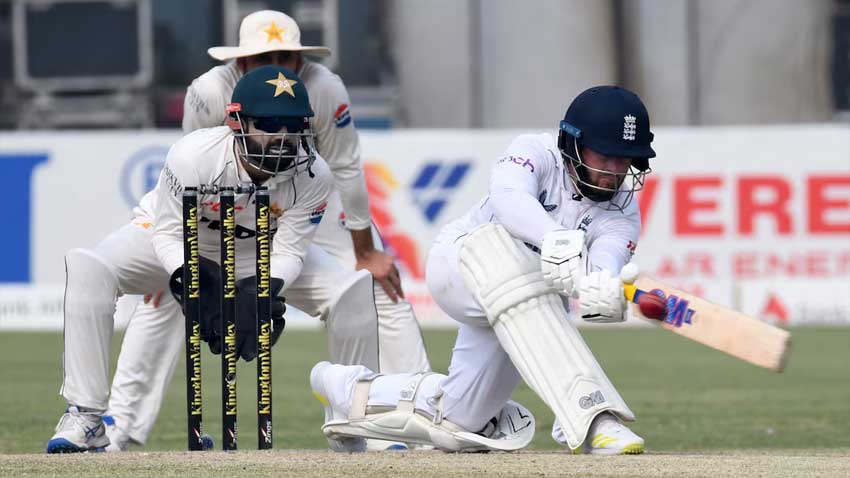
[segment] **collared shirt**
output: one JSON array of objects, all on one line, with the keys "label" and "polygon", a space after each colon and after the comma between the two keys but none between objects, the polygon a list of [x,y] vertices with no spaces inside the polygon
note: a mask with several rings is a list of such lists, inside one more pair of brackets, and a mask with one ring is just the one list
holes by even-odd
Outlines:
[{"label": "collared shirt", "polygon": [[[166,270],[172,272],[183,265],[182,212],[182,194],[185,187],[204,185],[232,186],[250,184],[251,180],[234,153],[234,136],[227,126],[199,130],[185,136],[170,148],[163,171],[148,203],[154,207],[155,229],[152,242],[157,255]],[[318,156],[311,168],[313,175],[303,172],[288,178],[271,178],[264,184],[269,190],[271,209],[271,229],[276,230],[272,243],[271,276],[284,280],[285,286],[289,286],[300,273],[309,245],[324,211],[331,188],[331,175],[324,161]],[[237,239],[237,278],[254,276],[255,239],[255,209],[253,193],[235,194]],[[202,256],[218,261],[220,257],[219,200],[217,195],[199,195],[199,250]]]}]

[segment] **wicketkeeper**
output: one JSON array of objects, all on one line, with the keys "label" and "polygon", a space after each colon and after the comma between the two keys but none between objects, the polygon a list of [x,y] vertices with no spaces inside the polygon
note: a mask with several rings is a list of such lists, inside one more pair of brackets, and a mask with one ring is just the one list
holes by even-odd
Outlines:
[{"label": "wicketkeeper", "polygon": [[[91,249],[72,249],[66,256],[64,383],[60,392],[69,404],[46,448],[49,453],[78,452],[102,449],[109,444],[102,419],[109,399],[109,361],[116,299],[120,295],[172,289],[179,301],[181,287],[175,283],[183,273],[182,194],[185,187],[211,186],[264,185],[269,189],[273,235],[271,262],[272,287],[277,299],[273,321],[273,340],[278,338],[283,328],[283,294],[292,305],[318,316],[328,304],[344,313],[327,312],[330,353],[341,362],[378,367],[377,317],[374,309],[372,276],[366,271],[349,271],[311,242],[324,213],[331,188],[331,172],[317,153],[309,120],[313,113],[302,80],[289,69],[266,65],[243,76],[233,91],[229,125],[199,130],[180,139],[170,150],[151,202],[152,210],[137,207],[135,219]],[[237,303],[248,304],[237,316],[237,340],[239,357],[249,361],[257,354],[253,288],[255,269],[254,194],[236,194]],[[199,195],[199,250],[204,259],[201,266],[202,287],[215,292],[220,251],[217,195]],[[201,294],[204,319],[201,332],[213,352],[221,352],[218,324],[214,324],[218,293]],[[177,336],[183,341],[183,328]]]}]

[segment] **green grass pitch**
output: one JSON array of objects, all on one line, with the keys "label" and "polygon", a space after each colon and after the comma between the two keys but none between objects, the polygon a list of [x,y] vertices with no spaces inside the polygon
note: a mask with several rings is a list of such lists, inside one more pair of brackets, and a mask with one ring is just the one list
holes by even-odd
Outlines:
[{"label": "green grass pitch", "polygon": [[[850,331],[846,328],[804,328],[792,330],[794,346],[789,366],[783,375],[765,371],[664,331],[652,328],[581,329],[609,376],[639,418],[632,428],[646,439],[649,451],[677,451],[733,449],[846,448],[850,445],[850,348]],[[62,336],[58,333],[3,332],[0,341],[0,453],[41,453],[65,405],[58,392],[61,381]],[[326,357],[325,334],[321,331],[287,331],[274,349],[274,424],[275,448],[326,448],[321,431],[322,409],[309,392],[308,373],[313,364]],[[186,450],[184,365],[181,359],[146,450]],[[255,362],[239,364],[239,448],[256,449],[256,415]],[[204,426],[221,446],[219,360],[204,350]],[[538,428],[532,449],[552,449],[558,447],[548,436],[554,416],[524,384],[514,398],[530,407],[537,418]],[[425,331],[425,339],[434,370],[446,372],[455,331]],[[116,335],[114,355],[122,337]]]}]

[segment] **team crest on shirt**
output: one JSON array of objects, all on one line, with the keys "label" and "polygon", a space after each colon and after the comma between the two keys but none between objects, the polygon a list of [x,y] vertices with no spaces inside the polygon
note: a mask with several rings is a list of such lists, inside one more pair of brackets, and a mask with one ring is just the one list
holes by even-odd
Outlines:
[{"label": "team crest on shirt", "polygon": [[586,215],[581,221],[578,227],[578,230],[583,230],[581,231],[587,232],[587,229],[593,220],[593,216],[591,215]]},{"label": "team crest on shirt", "polygon": [[351,117],[349,108],[349,104],[341,104],[337,109],[334,115],[334,121],[336,128],[342,128],[348,125],[351,121]]},{"label": "team crest on shirt", "polygon": [[316,225],[320,223],[325,212],[327,206],[327,202],[324,202],[318,207],[314,209],[310,212],[309,219],[311,223]]},{"label": "team crest on shirt", "polygon": [[637,244],[630,240],[629,240],[627,244],[627,249],[629,250],[630,256],[633,256],[635,253]]}]

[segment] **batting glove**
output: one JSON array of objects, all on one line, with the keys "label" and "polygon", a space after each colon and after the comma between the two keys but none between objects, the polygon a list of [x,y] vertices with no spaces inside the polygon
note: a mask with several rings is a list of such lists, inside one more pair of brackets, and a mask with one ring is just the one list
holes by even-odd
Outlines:
[{"label": "batting glove", "polygon": [[583,320],[596,323],[604,323],[621,322],[626,320],[626,301],[621,280],[617,277],[613,277],[609,271],[604,270],[593,272],[583,277],[578,288],[580,311]]},{"label": "batting glove", "polygon": [[541,268],[545,283],[559,293],[567,296],[574,295],[576,287],[585,270],[585,233],[580,230],[555,230],[544,235],[541,250]]}]

